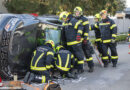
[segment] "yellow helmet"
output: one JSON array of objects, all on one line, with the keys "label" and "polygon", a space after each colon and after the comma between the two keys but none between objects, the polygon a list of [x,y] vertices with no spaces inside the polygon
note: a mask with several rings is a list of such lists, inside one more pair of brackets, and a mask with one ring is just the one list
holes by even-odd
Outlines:
[{"label": "yellow helmet", "polygon": [[95,14],[95,18],[101,19],[99,18],[101,18],[100,14]]},{"label": "yellow helmet", "polygon": [[56,47],[56,51],[58,51],[62,48],[65,48],[61,45],[60,45]]},{"label": "yellow helmet", "polygon": [[78,6],[74,8],[74,12],[78,11],[82,12],[82,8]]},{"label": "yellow helmet", "polygon": [[61,12],[59,16],[59,19],[62,20],[62,19],[66,20],[69,15],[70,14],[66,11],[62,12]]},{"label": "yellow helmet", "polygon": [[44,44],[51,44],[52,48],[56,47],[55,46],[55,42],[54,44],[53,40],[49,40]]},{"label": "yellow helmet", "polygon": [[80,15],[84,14],[83,13],[83,11],[81,7],[78,6],[74,8],[74,16],[77,11],[80,12]]},{"label": "yellow helmet", "polygon": [[102,10],[100,13],[100,15],[105,14],[107,15],[107,11],[106,10]]}]

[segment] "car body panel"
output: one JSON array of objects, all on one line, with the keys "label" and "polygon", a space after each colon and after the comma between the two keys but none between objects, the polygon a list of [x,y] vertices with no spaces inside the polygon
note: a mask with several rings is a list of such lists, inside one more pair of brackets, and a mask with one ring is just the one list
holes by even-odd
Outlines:
[{"label": "car body panel", "polygon": [[[1,50],[0,57],[0,73],[5,79],[9,79],[10,76],[12,79],[12,74],[16,73],[20,76],[24,76],[25,73],[29,70],[30,66],[30,62],[32,55],[32,53],[36,48],[38,46],[45,43],[45,41],[50,40],[54,40],[54,41],[56,45],[60,44],[61,40],[61,29],[56,29],[60,26],[61,28],[61,22],[56,18],[52,16],[53,17],[47,17],[42,16],[38,17],[33,17],[32,15],[24,14],[0,14],[0,18],[4,18],[0,20],[0,27],[1,25],[0,32],[0,52]],[[42,43],[40,44],[39,45],[38,40],[42,40]]]}]

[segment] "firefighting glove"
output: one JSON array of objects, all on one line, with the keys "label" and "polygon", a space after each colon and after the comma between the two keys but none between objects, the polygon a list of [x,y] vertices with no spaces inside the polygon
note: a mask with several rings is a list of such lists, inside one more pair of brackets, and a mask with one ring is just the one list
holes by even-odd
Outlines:
[{"label": "firefighting glove", "polygon": [[114,43],[117,41],[114,39],[112,39],[111,42]]},{"label": "firefighting glove", "polygon": [[76,40],[79,41],[81,40],[81,36],[79,35],[77,35]]},{"label": "firefighting glove", "polygon": [[83,44],[87,44],[87,40],[83,40]]},{"label": "firefighting glove", "polygon": [[114,37],[112,37],[111,43],[115,43],[116,41]]}]

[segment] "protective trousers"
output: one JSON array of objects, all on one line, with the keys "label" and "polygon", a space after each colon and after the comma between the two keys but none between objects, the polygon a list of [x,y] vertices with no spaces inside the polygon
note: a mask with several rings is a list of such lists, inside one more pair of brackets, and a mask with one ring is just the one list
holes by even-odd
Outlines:
[{"label": "protective trousers", "polygon": [[103,51],[102,56],[102,60],[104,64],[108,64],[109,59],[108,54],[108,48],[110,48],[111,52],[111,58],[113,65],[116,64],[117,64],[118,58],[118,56],[116,48],[116,43],[103,43],[102,46],[103,50],[102,48]]},{"label": "protective trousers", "polygon": [[102,54],[102,44],[99,40],[97,43],[96,41],[97,48],[100,54]]},{"label": "protective trousers", "polygon": [[90,44],[87,42],[86,44],[82,44],[82,46],[85,56],[87,60],[86,60],[88,64],[89,69],[90,68],[94,67],[93,58],[91,53],[90,52]]},{"label": "protective trousers", "polygon": [[[77,60],[77,67],[75,68],[79,69],[83,69],[84,59],[84,54],[82,49],[81,42],[80,44],[76,44],[74,45],[68,46],[68,50],[70,50],[74,55]],[[74,67],[75,67],[75,66],[74,65]]]}]

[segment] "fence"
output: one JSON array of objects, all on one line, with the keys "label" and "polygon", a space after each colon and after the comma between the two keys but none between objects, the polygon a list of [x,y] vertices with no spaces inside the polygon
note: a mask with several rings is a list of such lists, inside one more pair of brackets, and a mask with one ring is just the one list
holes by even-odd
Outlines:
[{"label": "fence", "polygon": [[[122,34],[123,33],[127,33],[128,31],[128,27],[130,27],[130,19],[122,18],[124,19],[112,19],[114,20],[116,24],[118,29],[118,33]],[[89,18],[90,25],[93,24],[94,24],[94,19],[93,18]],[[94,36],[94,32],[93,31],[89,33],[90,36]]]}]

